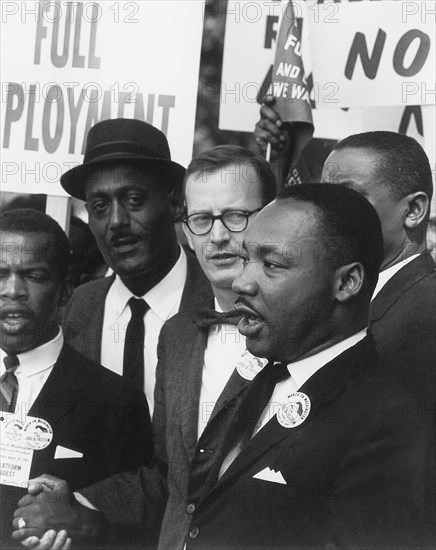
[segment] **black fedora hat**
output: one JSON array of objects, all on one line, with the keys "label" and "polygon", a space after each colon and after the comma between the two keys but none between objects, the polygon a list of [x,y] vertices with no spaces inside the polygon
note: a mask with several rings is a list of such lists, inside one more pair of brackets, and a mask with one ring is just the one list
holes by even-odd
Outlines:
[{"label": "black fedora hat", "polygon": [[157,170],[162,177],[162,183],[169,189],[180,189],[184,177],[185,169],[177,163],[172,161],[167,138],[160,130],[141,120],[119,118],[102,121],[96,124],[89,130],[87,138],[83,164],[71,169],[61,176],[60,182],[62,187],[72,196],[86,201],[85,188],[87,175],[95,166],[112,161],[129,161],[147,164]]}]

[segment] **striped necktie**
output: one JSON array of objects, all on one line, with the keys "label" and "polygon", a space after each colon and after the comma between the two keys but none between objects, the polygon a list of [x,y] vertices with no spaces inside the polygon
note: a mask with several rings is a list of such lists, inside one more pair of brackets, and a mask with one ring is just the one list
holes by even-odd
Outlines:
[{"label": "striped necktie", "polygon": [[15,409],[18,391],[18,381],[14,372],[19,365],[19,360],[17,356],[13,355],[6,355],[3,360],[6,370],[6,371],[0,378],[0,410],[8,412],[14,412]]}]

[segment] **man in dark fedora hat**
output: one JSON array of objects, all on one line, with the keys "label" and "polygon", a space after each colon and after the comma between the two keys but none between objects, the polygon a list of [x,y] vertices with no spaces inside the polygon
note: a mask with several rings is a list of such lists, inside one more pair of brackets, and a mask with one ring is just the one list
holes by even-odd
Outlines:
[{"label": "man in dark fedora hat", "polygon": [[172,160],[167,140],[162,132],[143,121],[128,119],[114,119],[99,122],[89,131],[83,164],[68,171],[61,178],[61,185],[72,196],[86,201],[90,226],[105,260],[114,272],[112,276],[90,282],[79,287],[64,312],[63,324],[66,337],[70,344],[86,356],[99,362],[115,372],[122,374],[144,390],[152,413],[158,336],[164,322],[180,310],[194,311],[212,296],[209,284],[195,258],[186,254],[177,241],[174,225],[174,198],[181,189],[185,169]]}]

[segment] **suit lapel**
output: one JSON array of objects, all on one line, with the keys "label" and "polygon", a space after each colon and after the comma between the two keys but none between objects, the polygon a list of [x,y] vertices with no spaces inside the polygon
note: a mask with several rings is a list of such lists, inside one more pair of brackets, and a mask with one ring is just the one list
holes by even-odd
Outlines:
[{"label": "suit lapel", "polygon": [[208,423],[208,425],[213,423],[216,417],[218,417],[221,411],[225,410],[229,403],[237,397],[242,391],[246,389],[250,382],[240,376],[235,368],[231,375],[219,397],[215,405]]},{"label": "suit lapel", "polygon": [[395,302],[403,296],[406,291],[422,279],[434,271],[436,267],[430,252],[426,251],[418,257],[402,268],[391,278],[372,301],[370,305],[370,324],[375,321],[381,318]]},{"label": "suit lapel", "polygon": [[198,429],[199,399],[201,388],[204,354],[207,343],[207,332],[198,329],[196,325],[192,323],[194,334],[185,333],[184,337],[187,344],[184,349],[185,353],[181,360],[183,364],[180,372],[185,376],[181,382],[180,413],[181,423],[183,439],[186,453],[190,461],[195,451],[197,443]]},{"label": "suit lapel", "polygon": [[74,407],[77,400],[82,394],[85,389],[79,376],[75,376],[75,371],[69,351],[69,345],[65,344],[46,382],[29,411],[29,415],[43,418],[49,422],[53,427],[57,423]]},{"label": "suit lapel", "polygon": [[301,424],[294,428],[286,428],[280,425],[275,415],[256,436],[252,439],[229,467],[222,477],[216,483],[216,477],[222,462],[223,457],[220,458],[212,469],[207,484],[213,487],[210,493],[205,497],[205,501],[219,489],[221,495],[222,490],[237,481],[249,467],[270,449],[287,437],[287,445],[291,447],[297,443],[299,438],[303,437],[305,431],[316,418],[319,408],[326,403],[335,401],[344,390],[349,380],[368,367],[378,358],[371,338],[367,337],[355,346],[347,350],[315,373],[298,391],[307,395],[311,402],[311,409],[308,418]]},{"label": "suit lapel", "polygon": [[187,276],[181,300],[179,311],[189,314],[195,315],[200,307],[205,306],[209,306],[213,301],[214,297],[211,285],[202,270],[195,256],[189,252],[186,252],[187,262]]},{"label": "suit lapel", "polygon": [[87,357],[100,364],[101,360],[101,347],[105,305],[105,300],[108,292],[115,279],[115,274],[110,277],[106,277],[90,283],[85,296],[83,296],[84,302],[80,308],[81,316],[74,315],[70,318],[68,305],[66,309],[67,314],[62,323],[65,339],[68,342]]}]

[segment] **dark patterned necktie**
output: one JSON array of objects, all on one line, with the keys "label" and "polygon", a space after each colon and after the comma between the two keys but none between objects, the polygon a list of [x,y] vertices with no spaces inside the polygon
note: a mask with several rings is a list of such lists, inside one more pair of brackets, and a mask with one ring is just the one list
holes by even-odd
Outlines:
[{"label": "dark patterned necktie", "polygon": [[18,381],[14,372],[19,365],[19,360],[17,356],[13,355],[6,355],[3,360],[6,370],[6,371],[0,378],[0,410],[8,412],[14,412],[15,409],[18,391]]},{"label": "dark patterned necktie", "polygon": [[203,328],[209,328],[215,325],[224,324],[237,325],[241,319],[243,315],[239,312],[235,310],[231,310],[227,312],[217,312],[216,310],[204,307],[199,310],[197,316],[194,321],[198,327]]},{"label": "dark patterned necktie", "polygon": [[257,423],[263,411],[268,404],[275,388],[276,384],[284,380],[290,376],[287,365],[283,363],[275,363],[269,362],[258,374],[253,380],[245,393],[235,414],[235,419],[232,425],[230,426],[222,447],[219,475],[221,477],[233,461],[248,443],[250,440]]},{"label": "dark patterned necktie", "polygon": [[144,299],[138,299],[131,297],[128,303],[131,310],[131,318],[127,326],[125,337],[123,361],[123,376],[131,382],[142,391],[144,391],[144,342],[145,332],[144,319],[145,313],[151,308]]}]

